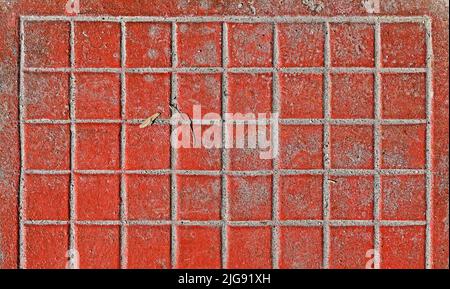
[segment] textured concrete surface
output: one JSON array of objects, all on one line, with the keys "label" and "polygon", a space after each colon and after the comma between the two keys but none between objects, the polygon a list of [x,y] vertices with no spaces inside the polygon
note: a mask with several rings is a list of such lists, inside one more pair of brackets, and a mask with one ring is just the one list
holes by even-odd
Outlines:
[{"label": "textured concrete surface", "polygon": [[[80,0],[79,11],[67,11],[66,1],[0,0],[0,268],[435,268],[449,268],[448,206],[448,0],[315,1],[295,0],[274,1],[166,0],[138,1]],[[169,118],[177,109],[187,113],[191,122],[197,121],[193,106],[202,105],[202,117],[207,113],[279,113],[278,125],[269,129],[272,136],[278,136],[279,152],[274,159],[262,159],[258,148],[172,148]],[[221,124],[219,141],[226,144],[236,124]],[[161,113],[154,124],[143,129],[138,124],[157,111]],[[209,121],[201,129],[214,127]]]}]

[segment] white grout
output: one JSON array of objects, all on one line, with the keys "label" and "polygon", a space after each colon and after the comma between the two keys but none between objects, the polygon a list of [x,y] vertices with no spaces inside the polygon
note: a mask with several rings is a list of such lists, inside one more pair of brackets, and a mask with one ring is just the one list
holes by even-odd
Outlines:
[{"label": "white grout", "polygon": [[[177,264],[177,233],[175,223],[177,219],[177,199],[178,195],[177,190],[177,181],[176,174],[175,170],[177,165],[177,151],[174,145],[178,141],[173,133],[176,128],[176,124],[171,124],[171,139],[170,162],[170,168],[171,172],[170,176],[171,184],[171,218],[172,222],[171,229],[171,267],[175,268]],[[177,45],[177,24],[173,21],[171,24],[171,55],[172,68],[176,68],[178,64]],[[177,82],[177,75],[174,70],[171,75],[171,85],[170,104],[175,107],[177,104],[178,87]],[[172,108],[171,109],[172,114],[177,112]]]},{"label": "white grout", "polygon": [[304,23],[321,23],[325,22],[334,23],[364,23],[373,24],[377,21],[384,23],[422,23],[428,19],[428,16],[337,16],[333,17],[311,16],[278,16],[274,17],[264,16],[186,16],[174,17],[152,16],[65,16],[42,16],[26,15],[21,17],[22,20],[31,21],[66,21],[95,22],[182,22],[210,22],[251,23],[289,23],[293,22]]},{"label": "white grout", "polygon": [[[278,147],[279,136],[278,121],[276,122],[271,122],[272,144],[272,153],[273,159],[272,163],[273,167],[272,188],[272,220],[276,223],[279,219],[279,167],[278,151],[275,151]],[[279,49],[278,28],[276,23],[273,23],[273,59],[272,59],[274,71],[272,75],[272,90],[273,88],[272,109],[273,117],[278,115],[280,111],[280,102],[279,79],[279,75],[277,71],[279,64]],[[275,270],[279,268],[279,257],[280,251],[279,238],[279,226],[274,226],[272,229],[272,266]]]},{"label": "white grout", "polygon": [[[324,222],[323,220],[284,220],[276,221],[268,220],[264,221],[227,221],[227,226],[245,227],[262,226],[305,227],[322,227]],[[165,226],[169,225],[178,226],[223,226],[223,221],[219,220],[215,221],[204,221],[182,220],[126,220],[126,226]],[[356,226],[374,226],[374,222],[371,220],[329,220],[328,222],[329,226],[335,227]],[[384,220],[379,222],[383,226],[401,227],[404,226],[426,226],[426,221],[408,220]],[[117,226],[121,225],[123,221],[117,220],[79,220],[74,223],[78,225]],[[28,220],[24,221],[24,225],[65,225],[70,224],[70,221],[58,220]]]},{"label": "white grout", "polygon": [[[215,176],[225,175],[236,176],[265,176],[272,175],[273,171],[269,170],[244,171],[200,170],[182,170],[160,169],[155,170],[74,170],[76,174],[94,175],[103,174],[116,174],[139,175],[169,175],[173,173],[180,175],[192,175]],[[331,174],[337,176],[376,175],[423,175],[427,173],[427,171],[422,169],[382,169],[378,170],[370,169],[332,169],[326,170],[322,169],[279,169],[279,175],[319,175],[323,174],[327,171]],[[55,170],[33,169],[24,169],[24,174],[44,174],[59,175],[70,174],[71,170]]]},{"label": "white grout", "polygon": [[25,174],[24,170],[25,166],[25,130],[23,121],[25,117],[24,80],[24,72],[23,68],[25,64],[25,37],[24,22],[21,18],[20,23],[20,55],[19,94],[19,116],[20,124],[19,122],[20,142],[20,166],[21,166],[19,183],[18,202],[18,219],[19,223],[18,238],[18,268],[25,268],[26,264],[25,255],[25,246],[24,209],[25,202],[24,189],[25,184],[24,183]]},{"label": "white grout", "polygon": [[[121,74],[124,69],[126,73],[142,74],[149,73],[169,73],[173,72],[180,73],[222,73],[226,71],[230,73],[271,73],[275,72],[288,73],[294,73],[317,74],[324,73],[325,70],[334,73],[372,73],[376,72],[376,69],[372,67],[331,67],[327,69],[323,67],[285,67],[281,68],[267,67],[237,67],[233,68],[215,67],[163,67],[123,68],[112,68],[70,67],[54,68],[24,67],[24,72],[47,73],[68,73],[72,72],[81,73],[110,73]],[[379,68],[380,71],[384,73],[426,73],[427,70],[425,66],[424,68]]]},{"label": "white grout", "polygon": [[324,169],[323,180],[323,217],[324,221],[323,226],[323,268],[329,268],[329,262],[330,232],[329,228],[330,206],[329,177],[330,171],[330,121],[331,117],[330,98],[330,70],[331,65],[330,30],[330,23],[326,21],[323,25],[325,41],[324,42],[324,64],[325,68],[323,76],[323,109],[324,113],[323,134],[323,165]]},{"label": "white grout", "polygon": [[426,82],[426,113],[427,117],[426,134],[426,223],[427,221],[426,230],[426,242],[425,246],[426,262],[426,269],[433,269],[433,262],[432,258],[433,254],[432,249],[432,218],[433,214],[432,205],[432,191],[433,181],[432,166],[433,162],[432,157],[432,135],[433,126],[432,128],[433,112],[433,82],[432,70],[433,54],[432,31],[432,26],[431,19],[427,19],[425,23],[426,29],[426,63],[427,67]]},{"label": "white grout", "polygon": [[374,181],[374,209],[373,213],[374,221],[374,268],[380,268],[380,227],[379,222],[381,218],[380,215],[381,193],[381,178],[380,174],[381,164],[381,124],[382,120],[381,103],[381,74],[380,70],[381,66],[381,26],[379,22],[376,22],[374,32],[374,58],[376,71],[374,74],[374,115],[375,121],[373,130],[374,144],[374,166],[375,170]]},{"label": "white grout", "polygon": [[[120,217],[121,221],[120,232],[120,252],[121,268],[127,268],[127,227],[125,226],[125,222],[127,219],[127,203],[126,180],[125,174],[122,173],[120,183]],[[124,22],[121,22],[121,65],[122,73],[120,74],[121,90],[121,119],[125,121],[126,115],[126,75],[125,71],[126,63],[126,26]],[[121,124],[121,129],[120,156],[120,166],[121,170],[125,170],[126,154],[126,125],[123,121]]]},{"label": "white grout", "polygon": [[[226,149],[227,145],[228,135],[227,123],[225,120],[222,124],[222,140],[221,163],[221,192],[222,196],[221,203],[221,216],[222,220],[221,237],[221,268],[227,268],[227,264],[228,248],[227,239],[228,210],[227,175],[224,173],[227,171],[229,162],[228,150]],[[229,60],[228,41],[228,27],[225,21],[222,25],[222,64],[223,68],[222,79],[222,86],[221,103],[222,119],[226,120],[225,114],[228,110],[228,64]]]}]

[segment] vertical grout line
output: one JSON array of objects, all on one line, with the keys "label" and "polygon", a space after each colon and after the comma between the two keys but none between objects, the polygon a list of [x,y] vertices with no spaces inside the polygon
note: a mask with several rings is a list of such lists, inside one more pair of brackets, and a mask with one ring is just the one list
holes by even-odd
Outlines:
[{"label": "vertical grout line", "polygon": [[375,120],[373,129],[374,147],[374,167],[375,171],[374,178],[374,208],[373,212],[374,224],[374,268],[378,269],[380,265],[380,213],[381,191],[381,178],[380,174],[381,164],[381,127],[380,125],[382,117],[381,112],[381,76],[380,72],[381,64],[381,25],[379,20],[377,20],[374,27],[374,55],[375,67],[376,69],[374,75],[374,116]]},{"label": "vertical grout line", "polygon": [[21,169],[20,171],[19,188],[18,199],[19,203],[18,208],[18,217],[19,221],[18,240],[19,240],[18,247],[18,266],[20,269],[25,268],[26,264],[25,259],[25,246],[24,242],[25,240],[24,217],[24,183],[25,171],[24,167],[25,159],[25,137],[24,118],[25,111],[24,104],[24,52],[25,54],[24,39],[25,36],[24,31],[24,22],[23,18],[20,18],[20,59],[19,70],[20,68],[19,77],[19,115],[20,145],[20,165]]},{"label": "vertical grout line", "polygon": [[222,65],[223,69],[222,78],[222,149],[221,160],[222,164],[221,175],[221,191],[222,195],[221,212],[222,223],[221,236],[221,241],[222,245],[221,247],[222,253],[221,263],[222,268],[227,268],[227,256],[228,252],[227,241],[228,208],[227,178],[225,172],[228,167],[228,155],[226,143],[227,143],[227,135],[228,131],[227,128],[226,115],[228,108],[228,34],[228,27],[226,22],[223,22],[222,27]]},{"label": "vertical grout line", "polygon": [[[121,28],[121,72],[120,76],[121,88],[121,138],[120,167],[122,171],[125,169],[126,151],[126,125],[124,121],[126,118],[126,75],[125,71],[126,63],[126,22],[122,21],[120,22]],[[121,268],[123,269],[127,268],[127,228],[126,224],[127,220],[127,203],[126,180],[125,174],[121,173],[120,178],[120,221],[121,219],[120,234],[121,237],[120,242],[120,254]]]},{"label": "vertical grout line", "polygon": [[[176,267],[177,242],[176,231],[177,209],[177,187],[176,172],[175,172],[177,160],[177,155],[176,144],[177,140],[174,132],[176,128],[176,123],[171,123],[171,141],[170,160],[171,182],[171,267],[174,268]],[[176,22],[172,22],[171,29],[171,41],[172,59],[171,57],[172,64],[172,68],[176,68],[178,64],[177,47],[177,26]],[[172,106],[176,106],[177,102],[177,75],[174,70],[171,75],[171,87],[170,102]],[[172,115],[177,112],[172,107],[171,109]]]},{"label": "vertical grout line", "polygon": [[432,139],[433,95],[432,63],[433,59],[432,26],[430,17],[425,20],[426,30],[426,105],[426,117],[427,121],[426,130],[426,243],[425,245],[426,269],[433,269],[432,250],[432,212],[432,188],[433,184],[432,165]]},{"label": "vertical grout line", "polygon": [[75,263],[77,258],[76,249],[76,230],[75,226],[76,214],[76,203],[75,180],[75,157],[76,135],[76,129],[75,122],[76,118],[75,107],[75,90],[76,82],[75,73],[72,71],[75,67],[75,23],[72,19],[70,22],[70,64],[71,68],[70,79],[70,133],[71,137],[70,142],[70,195],[69,199],[70,205],[70,223],[69,230],[70,266],[71,269],[76,269],[77,264]]},{"label": "vertical grout line", "polygon": [[329,177],[330,167],[330,117],[330,70],[331,66],[330,43],[330,23],[325,21],[324,26],[325,34],[324,57],[324,62],[325,66],[324,73],[324,79],[323,88],[324,86],[323,97],[324,121],[323,130],[323,164],[324,168],[323,181],[323,268],[329,268],[329,248],[330,244],[329,237],[330,239],[329,216],[329,200],[330,198],[328,181]]},{"label": "vertical grout line", "polygon": [[[278,147],[279,130],[278,129],[278,116],[280,108],[279,74],[278,72],[279,66],[279,50],[278,27],[275,21],[273,24],[273,66],[274,70],[272,76],[273,93],[272,104],[272,115],[270,118],[272,138],[272,154],[273,176],[272,183],[273,181],[272,194],[272,221],[277,224],[279,220],[279,170]],[[279,268],[279,236],[280,226],[275,224],[272,228],[272,266],[275,270]]]}]

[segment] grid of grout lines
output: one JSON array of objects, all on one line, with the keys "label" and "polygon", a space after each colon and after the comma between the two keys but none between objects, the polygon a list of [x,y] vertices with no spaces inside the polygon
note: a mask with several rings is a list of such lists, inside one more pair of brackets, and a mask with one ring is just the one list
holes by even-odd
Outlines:
[{"label": "grid of grout lines", "polygon": [[[167,225],[171,227],[171,266],[177,267],[177,228],[181,226],[213,226],[221,229],[221,266],[227,269],[229,227],[271,227],[271,250],[272,268],[278,268],[280,255],[280,228],[292,226],[303,227],[308,226],[323,227],[323,254],[322,267],[329,268],[330,227],[355,226],[374,226],[374,250],[380,250],[380,226],[426,226],[425,254],[426,267],[431,268],[431,233],[430,229],[431,209],[431,102],[432,95],[431,80],[431,20],[426,17],[231,17],[94,17],[36,16],[22,16],[20,26],[21,51],[20,62],[20,120],[21,172],[19,198],[19,268],[27,267],[27,260],[25,229],[26,225],[69,225],[69,249],[76,249],[76,225],[120,226],[120,263],[122,268],[127,268],[127,230],[132,225],[153,226]],[[176,170],[177,150],[170,148],[170,169],[152,170],[125,170],[126,124],[139,124],[143,119],[126,119],[125,109],[126,95],[126,73],[140,73],[163,72],[171,73],[171,89],[170,104],[177,105],[177,73],[221,73],[222,89],[222,116],[227,112],[228,100],[228,75],[235,72],[248,73],[272,73],[272,112],[280,113],[280,73],[323,73],[323,103],[324,119],[280,119],[272,130],[273,140],[278,141],[278,125],[323,125],[323,169],[280,169],[278,156],[272,160],[273,170],[241,171],[228,171],[229,157],[227,150],[221,150],[221,171]],[[24,72],[64,72],[70,74],[70,120],[25,119]],[[121,125],[120,170],[78,170],[74,168],[76,144],[76,125],[80,123],[116,123]],[[103,72],[120,74],[121,87],[121,119],[75,119],[76,72],[94,73]],[[380,79],[383,72],[390,73],[426,73],[426,119],[382,119],[381,112]],[[78,22],[118,22],[121,31],[120,58],[120,68],[80,68],[75,66],[75,30]],[[380,220],[380,201],[381,188],[380,179],[382,175],[408,175],[426,175],[426,220]],[[56,68],[25,67],[25,23],[41,21],[65,22],[70,24],[70,67]],[[76,208],[75,174],[120,174],[120,220],[104,220],[90,221],[77,219]],[[420,68],[393,68],[381,67],[381,39],[380,28],[382,23],[425,23],[426,33],[427,66]],[[25,125],[41,124],[70,125],[70,170],[49,170],[27,169],[25,165]],[[127,24],[133,22],[171,23],[171,67],[159,68],[126,68],[126,44]],[[371,73],[374,77],[374,119],[331,119],[330,78],[332,72],[361,73]],[[70,175],[69,220],[27,220],[24,215],[25,199],[25,175]],[[381,125],[426,124],[426,160],[425,169],[381,169]],[[170,220],[127,220],[127,197],[125,175],[140,175],[169,175],[171,182],[171,214]],[[221,178],[221,220],[207,221],[177,220],[177,175],[196,175],[217,176]],[[299,175],[304,174],[323,175],[323,220],[280,220],[279,179],[281,175]],[[324,67],[279,67],[279,23],[321,23],[324,33]],[[227,189],[227,176],[266,176],[272,176],[272,219],[261,221],[229,221],[229,201]],[[178,67],[177,26],[181,23],[204,23],[217,22],[222,24],[222,67]],[[374,201],[373,220],[330,220],[330,175],[347,176],[365,175],[374,177]],[[273,26],[272,67],[229,67],[228,30],[229,23],[265,23]],[[374,25],[374,53],[375,67],[332,67],[330,47],[330,23],[361,23]],[[330,165],[330,125],[350,125],[373,125],[374,169],[333,169]],[[227,126],[222,122],[222,143],[226,142]],[[171,125],[168,119],[157,120],[156,125]],[[375,261],[380,263],[379,255],[375,253]]]}]

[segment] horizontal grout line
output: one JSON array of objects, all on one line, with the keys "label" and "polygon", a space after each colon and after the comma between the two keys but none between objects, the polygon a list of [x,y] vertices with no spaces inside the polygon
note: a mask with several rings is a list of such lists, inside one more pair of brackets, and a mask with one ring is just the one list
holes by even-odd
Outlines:
[{"label": "horizontal grout line", "polygon": [[[205,175],[218,176],[222,175],[241,176],[251,176],[270,175],[275,174],[273,170],[242,171],[200,170],[181,170],[162,169],[158,170],[74,170],[75,173],[80,174],[118,174],[141,175],[168,175],[173,173],[183,175]],[[278,169],[277,172],[282,175],[318,175],[326,173],[331,175],[342,176],[365,175],[373,175],[377,174],[384,175],[419,175],[428,173],[426,169],[381,169],[377,170],[371,169],[330,169],[326,170],[322,169],[307,169],[303,170],[291,169]],[[71,170],[52,170],[30,169],[26,169],[23,171],[27,174],[45,175],[48,174],[57,175],[70,174]]]},{"label": "horizontal grout line", "polygon": [[[372,125],[376,124],[387,125],[404,125],[427,124],[427,119],[380,119],[382,120],[373,119],[299,119],[290,118],[288,119],[279,118],[278,123],[282,125],[319,125],[323,124],[340,125]],[[146,120],[142,119],[115,119],[78,119],[74,120],[52,119],[29,119],[22,122],[26,124],[53,124],[57,125],[66,124],[126,124],[135,125],[140,124]],[[191,120],[183,120],[175,121],[179,124],[190,124],[205,125],[222,124],[222,119],[193,119]],[[224,123],[231,124],[271,124],[275,120],[268,118],[265,119],[246,120],[244,119],[240,120],[226,119]],[[157,119],[153,125],[171,125],[171,120],[169,119]]]},{"label": "horizontal grout line", "polygon": [[249,16],[182,16],[174,17],[152,16],[65,16],[46,16],[24,15],[20,17],[22,21],[63,21],[86,22],[214,22],[265,23],[288,23],[292,22],[309,23],[321,23],[325,22],[336,23],[365,23],[374,24],[378,22],[385,23],[425,22],[430,18],[426,15],[422,16],[334,16],[330,17],[322,16]]},{"label": "horizontal grout line", "polygon": [[253,73],[271,73],[275,72],[280,73],[297,73],[320,74],[325,72],[336,73],[353,73],[357,74],[364,73],[374,73],[378,71],[382,73],[426,73],[427,69],[424,67],[413,68],[401,67],[388,67],[384,68],[366,67],[331,67],[327,68],[323,67],[284,67],[280,68],[274,67],[231,67],[227,68],[219,67],[175,67],[129,68],[70,68],[70,67],[54,68],[26,67],[22,69],[26,72],[37,73],[115,73],[119,74],[124,73],[142,74],[147,73],[169,73],[173,72],[178,73]]},{"label": "horizontal grout line", "polygon": [[184,225],[189,226],[220,226],[224,225],[233,226],[321,226],[327,223],[331,226],[339,227],[346,226],[373,226],[376,224],[382,226],[425,226],[427,221],[407,220],[384,220],[380,221],[364,220],[331,220],[327,221],[319,220],[288,220],[274,221],[270,220],[254,221],[225,221],[221,220],[203,221],[181,220],[172,221],[170,220],[92,220],[75,221],[55,220],[26,220],[22,222],[26,225],[67,225],[71,224],[82,225],[116,226],[123,225],[127,225],[131,226],[136,225],[158,226],[165,225],[176,225],[180,226]]}]

